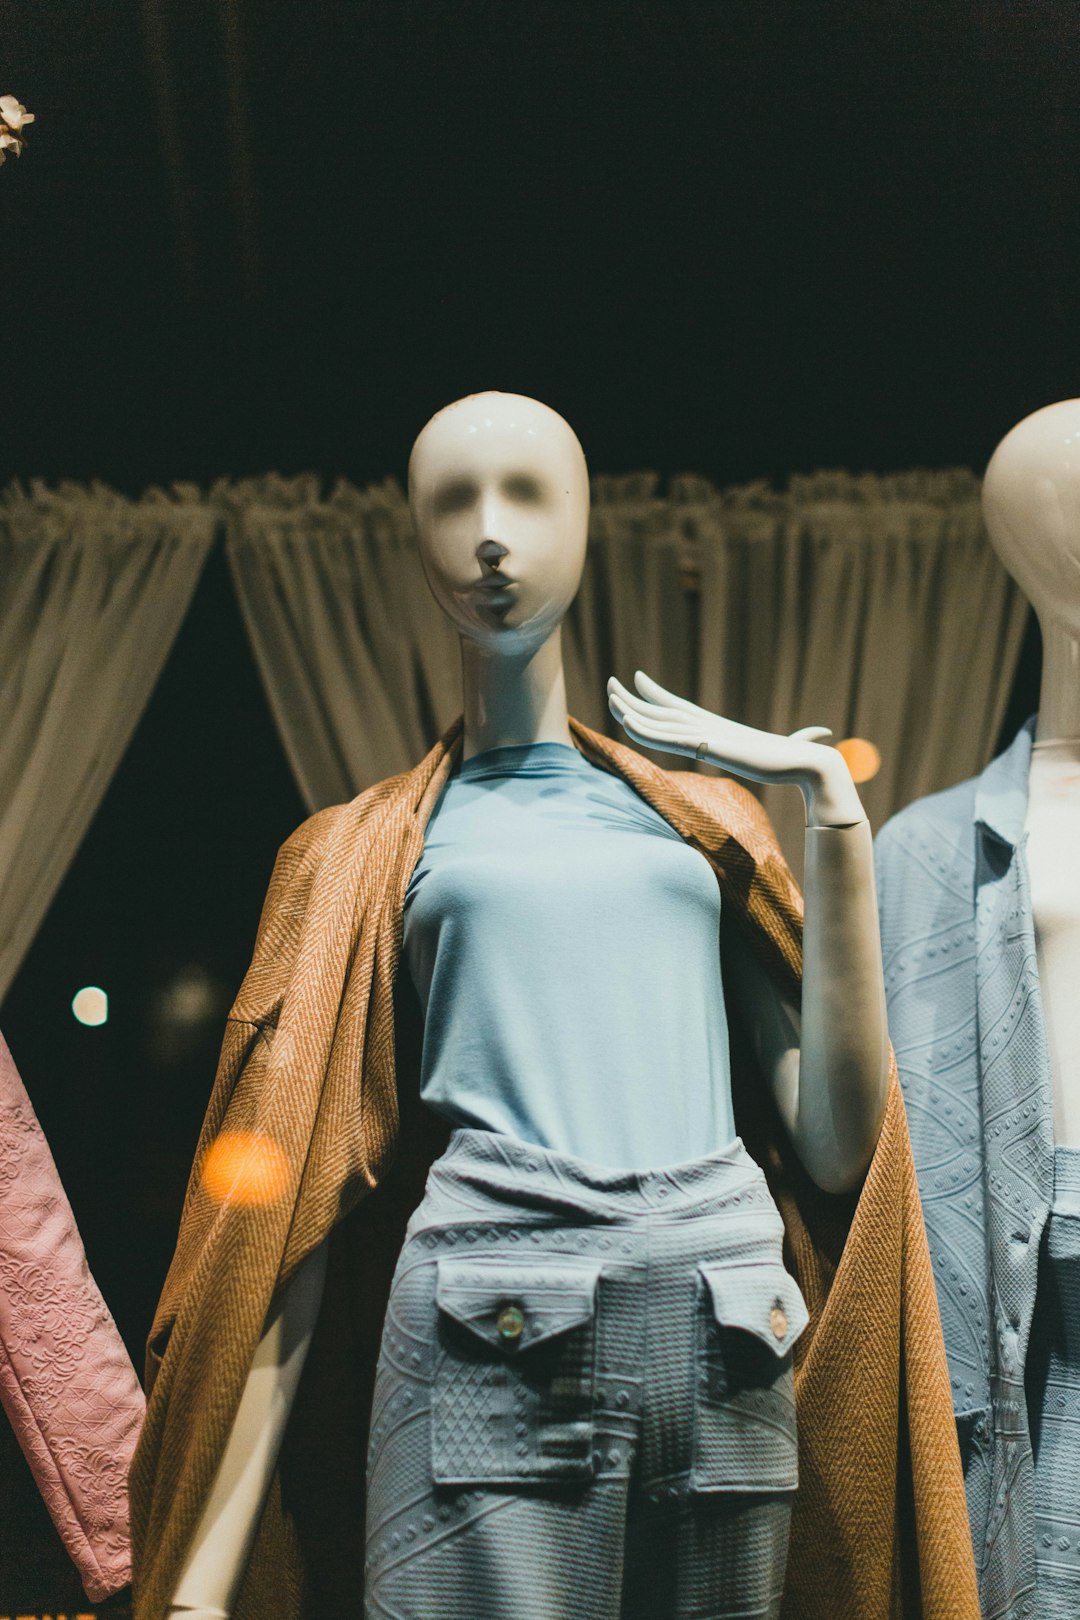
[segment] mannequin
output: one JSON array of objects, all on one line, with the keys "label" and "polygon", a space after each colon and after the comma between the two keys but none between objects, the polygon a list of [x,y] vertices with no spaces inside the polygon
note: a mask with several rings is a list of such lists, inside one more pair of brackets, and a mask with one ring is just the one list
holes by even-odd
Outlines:
[{"label": "mannequin", "polygon": [[[653,748],[711,762],[755,781],[789,781],[802,792],[807,814],[802,1000],[782,993],[751,952],[727,949],[724,974],[739,1002],[758,1064],[770,1083],[777,1110],[810,1177],[828,1193],[842,1195],[857,1189],[875,1150],[885,1108],[890,1069],[869,828],[847,767],[815,727],[782,738],[709,714],[638,672],[633,693],[613,678],[608,687],[610,708],[632,738]],[[579,582],[587,534],[588,481],[580,445],[564,421],[546,407],[518,395],[483,394],[459,401],[435,416],[417,439],[410,466],[410,494],[426,574],[434,594],[461,634],[464,690],[463,762],[496,750],[549,745],[578,746],[567,715],[560,640],[560,624]],[[206,1617],[230,1614],[319,1309],[326,1259],[324,1244],[305,1257],[271,1311],[246,1384],[226,1451],[177,1584],[171,1613]],[[771,1329],[779,1341],[791,1342],[799,1299],[788,1317],[776,1302]]]},{"label": "mannequin", "polygon": [[1070,400],[1039,410],[1015,427],[997,448],[987,470],[982,501],[993,548],[1034,608],[1042,634],[1043,656],[1038,716],[1031,758],[1025,828],[1039,974],[1053,1088],[1054,1135],[1058,1146],[1080,1146],[1080,951],[1080,864],[1075,855],[1080,821],[1080,401]]},{"label": "mannequin", "polygon": [[1080,1455],[1068,1458],[1072,1439],[1057,1431],[1047,1392],[1072,1394],[1076,1347],[1054,1262],[1074,1256],[1080,1135],[1080,868],[1076,855],[1080,791],[1080,399],[1043,408],[1019,423],[999,444],[987,468],[982,501],[991,544],[1036,611],[1044,641],[1040,705],[1010,746],[979,778],[910,806],[878,833],[877,858],[891,1030],[905,1092],[941,1303],[984,1612],[1056,1617],[1080,1606],[1080,1561],[1070,1529],[1079,1503],[1066,1500]]}]

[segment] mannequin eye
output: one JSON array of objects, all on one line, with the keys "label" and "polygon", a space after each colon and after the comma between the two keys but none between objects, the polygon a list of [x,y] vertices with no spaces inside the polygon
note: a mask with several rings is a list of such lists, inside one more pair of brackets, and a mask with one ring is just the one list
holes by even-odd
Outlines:
[{"label": "mannequin eye", "polygon": [[523,504],[542,504],[546,494],[545,488],[539,480],[528,474],[509,475],[503,482],[502,488],[505,495],[510,499]]},{"label": "mannequin eye", "polygon": [[459,479],[442,484],[436,489],[432,504],[434,513],[438,515],[448,515],[465,510],[473,503],[477,495],[477,487],[471,480]]}]

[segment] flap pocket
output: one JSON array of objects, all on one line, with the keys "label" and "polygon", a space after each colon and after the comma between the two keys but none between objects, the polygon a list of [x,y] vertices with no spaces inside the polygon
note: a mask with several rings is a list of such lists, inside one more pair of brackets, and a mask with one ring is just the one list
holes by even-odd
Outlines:
[{"label": "flap pocket", "polygon": [[716,1322],[722,1327],[737,1329],[753,1335],[779,1358],[790,1350],[807,1325],[808,1311],[797,1283],[782,1266],[775,1263],[739,1264],[716,1262],[699,1264],[698,1269],[708,1289]]},{"label": "flap pocket", "polygon": [[798,1451],[792,1346],[807,1324],[808,1313],[799,1288],[776,1254],[776,1259],[754,1263],[700,1262],[697,1341],[698,1359],[690,1488],[707,1492],[788,1492],[798,1485]]},{"label": "flap pocket", "polygon": [[489,1346],[516,1354],[590,1321],[594,1314],[600,1263],[575,1260],[538,1261],[445,1257],[438,1259],[436,1300],[439,1309]]}]

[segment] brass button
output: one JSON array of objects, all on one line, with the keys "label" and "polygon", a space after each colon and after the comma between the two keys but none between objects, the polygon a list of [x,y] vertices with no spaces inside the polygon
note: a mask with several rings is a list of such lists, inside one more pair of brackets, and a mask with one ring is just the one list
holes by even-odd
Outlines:
[{"label": "brass button", "polygon": [[787,1316],[781,1305],[777,1303],[772,1308],[770,1314],[770,1323],[772,1332],[777,1340],[783,1340],[787,1334],[789,1326]]},{"label": "brass button", "polygon": [[497,1320],[498,1332],[503,1339],[512,1342],[518,1341],[524,1331],[525,1321],[524,1313],[517,1304],[507,1304],[500,1310]]}]

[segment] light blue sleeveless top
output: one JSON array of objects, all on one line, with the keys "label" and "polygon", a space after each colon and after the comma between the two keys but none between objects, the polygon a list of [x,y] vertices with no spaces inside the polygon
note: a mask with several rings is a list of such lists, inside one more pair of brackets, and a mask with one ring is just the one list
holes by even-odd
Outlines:
[{"label": "light blue sleeveless top", "polygon": [[605,1166],[640,1169],[697,1159],[734,1139],[727,1026],[719,957],[720,891],[712,867],[628,784],[561,742],[545,742],[487,750],[465,761],[449,779],[427,824],[424,849],[405,896],[404,953],[425,1014],[421,1093],[426,1103],[453,1123],[497,1131]]}]

